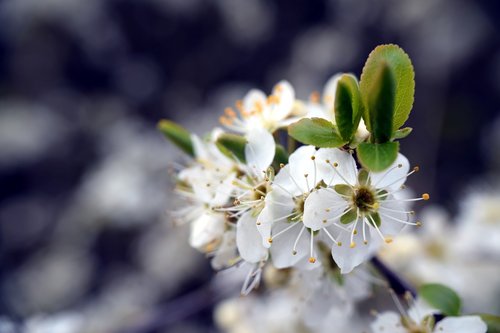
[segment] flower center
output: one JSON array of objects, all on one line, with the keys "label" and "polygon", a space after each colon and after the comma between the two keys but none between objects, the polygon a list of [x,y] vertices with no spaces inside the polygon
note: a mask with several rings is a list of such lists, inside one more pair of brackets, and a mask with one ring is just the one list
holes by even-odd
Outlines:
[{"label": "flower center", "polygon": [[352,195],[352,203],[355,208],[359,209],[360,213],[367,213],[376,211],[377,201],[376,196],[374,192],[371,188],[365,186],[361,186],[356,188]]}]

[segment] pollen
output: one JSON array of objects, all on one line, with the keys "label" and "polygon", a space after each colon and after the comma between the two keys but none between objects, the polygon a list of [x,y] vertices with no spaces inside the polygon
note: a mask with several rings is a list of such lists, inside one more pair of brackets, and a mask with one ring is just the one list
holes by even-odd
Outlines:
[{"label": "pollen", "polygon": [[227,116],[231,118],[235,118],[236,117],[236,113],[235,112],[232,108],[228,107],[227,106],[224,110],[224,112]]},{"label": "pollen", "polygon": [[356,247],[356,243],[354,241],[350,243],[350,248],[355,248]]},{"label": "pollen", "polygon": [[314,264],[316,262],[316,258],[312,257],[309,258],[309,263]]},{"label": "pollen", "polygon": [[422,199],[426,201],[430,199],[430,195],[428,193],[424,193],[423,195],[422,193]]},{"label": "pollen", "polygon": [[320,97],[320,95],[318,91],[315,91],[310,94],[310,101],[313,103],[319,103]]}]

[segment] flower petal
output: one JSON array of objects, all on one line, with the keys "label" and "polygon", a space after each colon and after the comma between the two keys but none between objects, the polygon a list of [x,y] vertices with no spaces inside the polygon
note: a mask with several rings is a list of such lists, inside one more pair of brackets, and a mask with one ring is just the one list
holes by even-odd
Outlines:
[{"label": "flower petal", "polygon": [[[270,249],[271,258],[275,267],[279,269],[293,266],[299,262],[300,260],[309,255],[309,233],[306,229],[301,232],[303,225],[299,222],[294,222],[297,224],[293,228],[274,238]],[[290,223],[280,222],[276,222],[272,230],[274,235],[290,226]],[[293,246],[300,233],[300,237],[297,243],[296,254],[293,254]]]},{"label": "flower petal", "polygon": [[[358,172],[355,160],[349,153],[336,148],[322,148],[317,151],[315,156],[319,175],[324,180],[327,185],[340,184],[338,183],[348,184],[354,186],[357,182],[357,176]],[[337,166],[335,167],[335,162]]]},{"label": "flower petal", "polygon": [[292,111],[293,105],[295,101],[295,93],[294,89],[291,84],[287,81],[281,81],[277,84],[276,84],[273,90],[273,95],[277,97],[278,101],[276,105],[272,108],[272,112],[271,116],[275,121],[279,121],[285,119]]},{"label": "flower petal", "polygon": [[386,170],[381,172],[371,172],[370,175],[372,184],[375,188],[380,189],[386,189],[390,191],[394,191],[398,189],[405,183],[410,166],[408,159],[403,155],[399,153],[397,158],[393,164]]},{"label": "flower petal", "polygon": [[433,332],[446,333],[487,333],[487,326],[479,316],[464,316],[462,317],[447,317],[440,321],[436,326]]},{"label": "flower petal", "polygon": [[[332,257],[341,270],[341,274],[346,274],[352,271],[353,269],[367,260],[377,251],[377,243],[372,241],[370,231],[366,230],[365,236],[367,244],[364,243],[362,233],[362,225],[360,220],[357,227],[357,233],[353,237],[354,247],[351,247],[351,232],[342,231],[337,239],[338,242],[342,243],[342,246],[333,245],[332,250]],[[365,228],[369,229],[366,225]]]},{"label": "flower petal", "polygon": [[286,221],[286,216],[289,216],[293,210],[295,205],[291,196],[279,188],[275,188],[265,196],[265,206],[257,218],[257,228],[262,238],[263,245],[266,247],[270,247],[268,240],[270,238],[272,225],[276,222],[282,221]]},{"label": "flower petal", "polygon": [[317,174],[317,170],[315,167],[315,162],[311,158],[316,155],[316,150],[314,146],[309,145],[307,146],[302,146],[289,156],[289,176],[296,185],[299,194],[308,192],[315,187],[315,185],[322,179]]},{"label": "flower petal", "polygon": [[[405,202],[396,201],[394,196],[390,195],[387,197],[387,201],[380,201],[380,207],[378,211],[381,218],[381,222],[380,229],[382,233],[386,236],[392,237],[397,235],[406,225],[402,221],[410,222],[409,214],[403,212],[407,211],[407,206]],[[393,199],[395,201],[388,201]]]},{"label": "flower petal", "polygon": [[407,333],[406,329],[402,326],[400,317],[397,313],[393,312],[385,312],[377,316],[376,320],[371,324],[371,328],[373,333]]},{"label": "flower petal", "polygon": [[266,129],[260,128],[249,129],[246,137],[247,143],[245,146],[245,155],[247,163],[257,176],[261,176],[263,171],[265,171],[271,164],[274,158],[276,145],[273,136]]},{"label": "flower petal", "polygon": [[341,77],[343,74],[342,72],[331,77],[327,82],[324,89],[323,94],[323,103],[328,110],[332,110],[332,116],[329,120],[331,121],[335,119],[333,113],[336,93],[338,82]]},{"label": "flower petal", "polygon": [[252,212],[250,211],[241,216],[237,223],[236,243],[241,257],[248,262],[255,263],[265,259],[267,256],[267,249],[262,245],[261,238],[256,226],[256,219],[252,216]]},{"label": "flower petal", "polygon": [[304,205],[304,209],[303,222],[305,226],[314,230],[318,230],[339,221],[341,215],[348,207],[348,203],[340,195],[330,188],[322,188],[311,193],[307,198]]},{"label": "flower petal", "polygon": [[222,214],[203,213],[200,217],[195,220],[191,225],[191,229],[190,233],[189,242],[192,247],[205,251],[207,246],[220,240],[224,232],[224,215]]}]

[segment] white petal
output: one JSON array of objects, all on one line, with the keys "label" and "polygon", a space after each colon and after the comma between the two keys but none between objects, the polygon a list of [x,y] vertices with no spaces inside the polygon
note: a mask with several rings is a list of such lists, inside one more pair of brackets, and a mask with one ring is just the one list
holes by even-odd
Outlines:
[{"label": "white petal", "polygon": [[237,229],[236,240],[238,249],[241,257],[248,262],[255,263],[265,259],[267,256],[267,250],[262,244],[261,237],[257,229],[256,222],[256,218],[252,217],[251,211],[250,211],[241,216],[237,223]]},{"label": "white petal", "polygon": [[328,109],[326,108],[322,105],[315,103],[309,103],[306,105],[307,111],[307,115],[306,113],[305,117],[310,118],[322,118],[331,121],[334,119],[333,109]]},{"label": "white petal", "polygon": [[316,150],[314,146],[308,145],[310,146],[303,146],[299,148],[293,153],[289,156],[289,176],[296,185],[297,189],[301,192],[304,193],[308,192],[315,187],[315,186],[321,179],[317,173],[314,162],[311,157],[316,155]]},{"label": "white petal", "polygon": [[288,164],[280,169],[273,182],[273,188],[278,189],[283,192],[285,192],[291,197],[302,195],[304,193],[303,190],[295,180],[291,176],[290,169],[290,165]]},{"label": "white petal", "polygon": [[410,167],[408,159],[403,155],[399,153],[397,158],[395,162],[386,170],[381,172],[370,172],[371,182],[374,187],[379,189],[383,188],[392,191],[399,189],[405,182]]},{"label": "white petal", "polygon": [[219,270],[223,268],[231,266],[231,262],[234,262],[237,257],[236,238],[236,232],[233,230],[229,230],[223,233],[222,241],[218,249],[216,250],[215,255],[211,261],[211,265],[215,270]]},{"label": "white petal", "polygon": [[447,317],[440,321],[436,326],[434,330],[435,333],[487,333],[487,326],[482,320],[479,316],[464,316],[462,317]]},{"label": "white petal", "polygon": [[264,208],[259,215],[257,219],[258,223],[257,228],[262,238],[263,245],[266,247],[270,246],[268,240],[271,235],[271,229],[274,222],[286,221],[286,216],[289,216],[292,212],[295,206],[293,199],[285,192],[277,188],[275,188],[266,195]]},{"label": "white petal", "polygon": [[189,242],[192,247],[202,250],[208,245],[212,243],[216,242],[220,240],[223,234],[224,230],[224,218],[223,214],[204,213],[191,224],[191,228]]},{"label": "white petal", "polygon": [[[382,233],[386,236],[395,237],[406,225],[403,223],[397,220],[403,221],[410,222],[410,216],[403,211],[407,211],[407,206],[405,202],[391,201],[380,201],[380,207],[378,212],[381,218],[381,222],[380,229]],[[395,198],[391,195],[387,196],[387,200],[395,200]]]},{"label": "white petal", "polygon": [[193,144],[193,148],[194,154],[197,159],[206,159],[208,156],[208,152],[206,147],[204,143],[197,135],[191,134],[191,140]]},{"label": "white petal", "polygon": [[351,248],[351,232],[342,231],[336,241],[342,242],[342,246],[332,245],[332,257],[341,270],[341,274],[346,274],[352,271],[356,267],[369,259],[376,252],[377,248],[376,243],[371,239],[371,235],[366,225],[366,231],[365,237],[368,244],[364,244],[362,233],[362,225],[360,220],[357,227],[357,234],[353,236],[353,241],[356,245]]},{"label": "white petal", "polygon": [[236,177],[236,173],[230,173],[221,183],[216,185],[212,184],[213,190],[215,192],[212,200],[208,203],[213,207],[217,206],[221,206],[227,203],[232,195],[235,188],[233,181]]},{"label": "white petal", "polygon": [[274,158],[276,145],[273,136],[266,129],[260,128],[250,129],[246,137],[247,141],[245,148],[245,155],[247,163],[253,171],[254,170],[256,175],[261,176],[263,171],[265,171],[271,164]]},{"label": "white petal", "polygon": [[289,82],[285,81],[281,81],[277,84],[276,84],[273,90],[273,95],[277,96],[279,100],[277,105],[272,109],[273,115],[272,113],[272,118],[278,121],[286,118],[292,111],[293,106],[295,99],[295,93],[294,89]]},{"label": "white petal", "polygon": [[371,328],[373,333],[407,333],[406,329],[402,326],[400,317],[397,313],[393,312],[385,312],[377,316],[376,320],[371,324]]},{"label": "white petal", "polygon": [[259,103],[263,108],[266,104],[267,99],[265,93],[260,90],[256,89],[252,89],[247,93],[243,99],[243,107],[246,112],[250,112],[255,111],[259,106],[258,107]]},{"label": "white petal", "polygon": [[[327,82],[324,89],[323,94],[323,103],[327,109],[332,110],[333,114],[335,98],[338,82],[341,77],[343,74],[342,72],[331,77]],[[334,118],[330,119],[331,120]]]},{"label": "white petal", "polygon": [[338,194],[330,188],[322,188],[311,193],[307,198],[304,205],[304,209],[303,222],[306,227],[317,230],[330,225],[334,223],[338,223],[341,215],[347,209],[348,205],[346,201]]},{"label": "white petal", "polygon": [[[293,266],[306,256],[309,256],[309,248],[310,234],[306,229],[302,232],[296,248],[296,255],[293,254],[293,246],[302,228],[302,223],[298,222],[295,222],[297,225],[274,239],[270,248],[271,258],[275,267],[279,269]],[[290,223],[280,222],[276,222],[272,230],[274,235],[286,228],[290,226]]]},{"label": "white petal", "polygon": [[[327,185],[341,184],[339,183],[354,185],[357,183],[357,174],[358,172],[355,160],[349,153],[336,148],[321,148],[316,153],[316,160],[318,172]],[[337,168],[331,165],[337,162]]]}]

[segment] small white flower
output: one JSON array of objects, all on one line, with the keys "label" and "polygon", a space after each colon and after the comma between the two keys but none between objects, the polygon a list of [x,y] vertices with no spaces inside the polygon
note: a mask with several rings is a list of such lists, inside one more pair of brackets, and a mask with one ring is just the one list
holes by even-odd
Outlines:
[{"label": "small white flower", "polygon": [[[304,222],[305,226],[315,231],[324,232],[333,244],[332,249],[332,256],[343,273],[347,273],[370,257],[378,248],[381,244],[380,240],[390,243],[395,235],[406,225],[420,225],[420,222],[410,222],[409,219],[413,212],[407,210],[406,202],[411,201],[428,199],[428,193],[417,199],[398,199],[398,192],[402,187],[408,175],[418,170],[418,167],[409,173],[409,162],[403,155],[399,154],[395,162],[384,172],[368,172],[363,169],[358,171],[354,158],[345,152],[341,160],[329,159],[318,161],[318,165],[328,165],[337,177],[326,184],[326,186],[312,192],[305,201],[304,210]],[[331,227],[335,227],[338,236],[334,237]]]},{"label": "small white flower", "polygon": [[419,300],[413,301],[413,306],[407,311],[405,311],[399,301],[394,298],[398,307],[400,314],[390,311],[379,314],[376,319],[371,325],[372,333],[412,333],[416,332],[423,333],[486,333],[487,329],[486,325],[479,316],[447,317],[436,323],[433,314],[439,313],[439,311],[432,309],[426,304]]},{"label": "small white flower", "polygon": [[317,263],[314,254],[314,233],[308,230],[303,220],[304,204],[307,198],[320,183],[332,178],[333,172],[327,165],[317,163],[316,161],[335,157],[341,152],[337,149],[321,149],[317,150],[312,146],[304,146],[297,149],[289,158],[289,164],[282,167],[272,183],[272,190],[265,198],[265,206],[257,220],[257,227],[262,237],[264,246],[269,247],[274,265],[278,268],[307,264],[309,269],[315,266],[306,263]]},{"label": "small white flower", "polygon": [[247,133],[253,129],[258,128],[263,128],[273,133],[278,128],[286,126],[294,120],[289,120],[295,101],[295,92],[292,86],[286,81],[282,81],[275,85],[271,95],[267,97],[262,91],[255,89],[248,92],[242,101],[236,102],[237,113],[231,108],[225,108],[225,115],[220,118],[220,122],[228,128],[241,133]]}]

